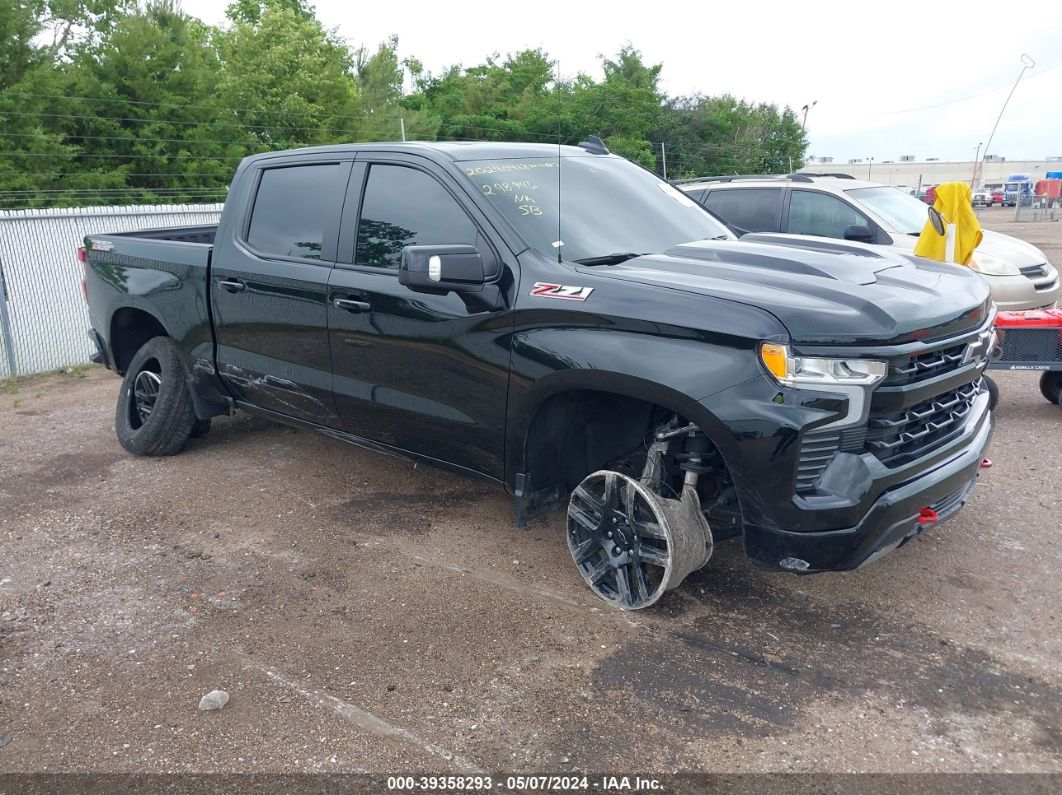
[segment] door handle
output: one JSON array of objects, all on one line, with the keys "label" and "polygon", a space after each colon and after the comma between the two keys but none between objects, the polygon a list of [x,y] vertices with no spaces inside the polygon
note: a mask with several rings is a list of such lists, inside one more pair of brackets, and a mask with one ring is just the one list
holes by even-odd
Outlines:
[{"label": "door handle", "polygon": [[370,303],[363,301],[338,298],[333,300],[333,305],[337,308],[353,313],[361,313],[370,311],[371,307]]},{"label": "door handle", "polygon": [[231,293],[243,292],[246,288],[246,284],[238,280],[219,280],[217,283],[219,287]]}]

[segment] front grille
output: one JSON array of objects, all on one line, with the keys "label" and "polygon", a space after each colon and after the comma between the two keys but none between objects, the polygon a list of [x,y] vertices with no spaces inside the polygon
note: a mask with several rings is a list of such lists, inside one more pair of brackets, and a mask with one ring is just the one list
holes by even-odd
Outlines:
[{"label": "front grille", "polygon": [[951,440],[960,432],[972,409],[974,401],[984,388],[982,379],[972,382],[902,411],[890,414],[872,414],[868,422],[866,449],[886,465],[897,465],[926,454],[936,447]]},{"label": "front grille", "polygon": [[890,386],[903,386],[948,373],[961,367],[967,344],[963,343],[940,349],[891,360],[889,364],[889,370],[883,385]]},{"label": "front grille", "polygon": [[[839,452],[872,456],[889,468],[901,467],[930,454],[961,436],[972,416],[977,397],[987,390],[983,378],[976,377],[975,369],[982,356],[988,356],[994,335],[990,324],[976,332],[966,332],[963,342],[942,341],[933,349],[888,358],[888,372],[870,399],[869,417],[864,425],[805,432],[801,439],[795,481],[797,494],[811,494],[822,488],[821,479]],[[965,377],[977,380],[954,386]]]},{"label": "front grille", "polygon": [[1047,270],[1046,263],[1020,268],[1020,273],[1028,278],[1033,279],[1043,277],[1047,275]]}]

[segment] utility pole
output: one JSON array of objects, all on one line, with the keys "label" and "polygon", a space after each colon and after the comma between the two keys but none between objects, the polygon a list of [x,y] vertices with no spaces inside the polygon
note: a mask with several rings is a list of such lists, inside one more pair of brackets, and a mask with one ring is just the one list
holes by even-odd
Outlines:
[{"label": "utility pole", "polygon": [[661,143],[662,155],[663,177],[664,180],[667,181],[667,171],[666,148],[666,143],[662,141]]},{"label": "utility pole", "polygon": [[[1023,53],[1021,57],[1023,67],[1016,80],[1002,107],[990,134],[984,149],[986,158],[990,150],[992,141],[997,128],[1002,116],[1022,77],[1027,70],[1035,67],[1036,63],[1028,54]],[[980,160],[980,153],[977,158]],[[983,166],[983,159],[980,164]],[[1020,207],[1020,199],[1018,204]]]},{"label": "utility pole", "polygon": [[404,117],[400,117],[401,139],[404,143],[406,140],[406,135],[404,121]]},{"label": "utility pole", "polygon": [[802,136],[806,128],[806,123],[807,117],[809,110],[817,105],[817,99],[808,104],[802,107],[803,114],[802,127]]},{"label": "utility pole", "polygon": [[982,142],[979,142],[977,146],[977,151],[974,162],[973,171],[970,184],[971,190],[974,190],[978,172],[978,164],[980,157],[980,153]]},{"label": "utility pole", "polygon": [[868,181],[872,180],[871,179],[872,167],[874,158],[869,156],[868,161]]}]

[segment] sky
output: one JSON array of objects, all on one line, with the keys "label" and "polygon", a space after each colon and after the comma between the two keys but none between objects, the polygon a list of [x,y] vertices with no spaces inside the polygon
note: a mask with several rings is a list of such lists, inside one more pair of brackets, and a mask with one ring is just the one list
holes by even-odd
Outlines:
[{"label": "sky", "polygon": [[[493,0],[372,2],[316,0],[317,16],[353,46],[374,46],[397,34],[400,57],[415,56],[434,74],[453,64],[477,65],[489,56],[540,47],[548,52],[566,78],[581,72],[601,77],[600,55],[612,56],[629,41],[649,63],[662,63],[661,87],[669,94],[731,94],[752,101],[788,105],[797,111],[815,101],[806,118],[810,156],[833,156],[837,162],[872,156],[878,162],[912,154],[918,159],[973,160],[979,144],[986,144],[1002,105],[1022,69],[1022,53],[1032,56],[1037,66],[1025,72],[1001,121],[988,153],[1016,160],[1062,156],[1062,2],[1058,0],[965,0],[961,2],[766,0],[654,4]],[[225,0],[182,0],[183,10],[213,24],[223,23]]]}]

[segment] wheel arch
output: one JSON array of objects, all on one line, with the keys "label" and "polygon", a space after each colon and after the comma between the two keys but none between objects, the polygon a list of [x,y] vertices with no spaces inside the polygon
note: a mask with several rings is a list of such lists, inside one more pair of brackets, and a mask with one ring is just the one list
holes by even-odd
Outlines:
[{"label": "wheel arch", "polygon": [[157,316],[141,307],[123,306],[115,310],[111,317],[108,340],[111,351],[111,358],[116,372],[124,374],[137,351],[149,340],[158,336],[172,336]]},{"label": "wheel arch", "polygon": [[521,527],[529,520],[551,509],[585,476],[637,447],[654,427],[671,415],[677,415],[699,426],[727,462],[728,435],[722,423],[695,398],[663,385],[625,374],[595,370],[582,371],[566,370],[539,382],[532,400],[526,395],[520,414],[523,420],[510,428],[508,450],[510,478],[516,497],[517,522]]}]

